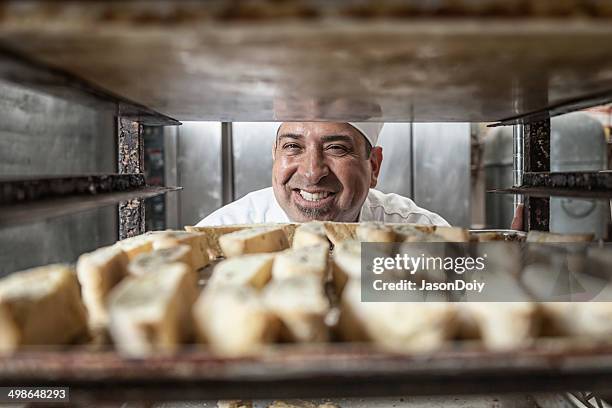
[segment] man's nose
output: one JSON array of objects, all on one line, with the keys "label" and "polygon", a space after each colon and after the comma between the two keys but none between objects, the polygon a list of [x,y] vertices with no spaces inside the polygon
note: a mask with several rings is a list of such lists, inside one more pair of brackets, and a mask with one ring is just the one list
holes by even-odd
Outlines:
[{"label": "man's nose", "polygon": [[300,172],[309,184],[317,184],[321,179],[329,174],[329,170],[322,152],[314,150],[305,153],[300,167]]}]

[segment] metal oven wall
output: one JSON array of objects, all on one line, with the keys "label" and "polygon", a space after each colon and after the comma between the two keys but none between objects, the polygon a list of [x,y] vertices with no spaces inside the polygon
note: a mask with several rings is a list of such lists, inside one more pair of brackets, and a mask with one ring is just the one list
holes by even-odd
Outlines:
[{"label": "metal oven wall", "polygon": [[[168,169],[176,168],[176,174],[166,178],[168,184],[182,186],[183,190],[178,193],[167,195],[167,227],[172,228],[181,228],[186,225],[193,225],[222,205],[221,138],[221,122],[184,122],[181,126],[174,128],[166,128],[165,137],[171,141],[172,148],[167,150],[171,156],[165,158]],[[176,226],[172,221],[176,219]],[[166,171],[167,176],[170,171]]]},{"label": "metal oven wall", "polygon": [[[106,105],[77,104],[0,81],[0,177],[10,177],[64,175],[90,173],[110,173],[116,171],[115,110]],[[115,205],[100,209],[13,227],[0,228],[0,276],[18,270],[53,262],[72,262],[80,254],[114,242],[117,238],[117,210]]]},{"label": "metal oven wall", "polygon": [[470,227],[470,123],[415,123],[413,127],[414,189],[414,194],[413,198],[417,204],[443,216],[450,224],[463,227]]},{"label": "metal oven wall", "polygon": [[272,146],[274,142],[277,128],[277,124],[273,122],[237,122],[232,124],[232,139],[234,159],[234,198],[238,199],[252,191],[271,186],[272,150]]}]

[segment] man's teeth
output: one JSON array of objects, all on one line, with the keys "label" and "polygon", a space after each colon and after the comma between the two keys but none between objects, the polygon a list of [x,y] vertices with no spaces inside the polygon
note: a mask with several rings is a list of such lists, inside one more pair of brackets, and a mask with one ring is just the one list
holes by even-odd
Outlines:
[{"label": "man's teeth", "polygon": [[331,193],[327,192],[313,193],[311,193],[301,190],[300,189],[299,193],[302,197],[303,198],[308,201],[318,201],[328,197]]}]

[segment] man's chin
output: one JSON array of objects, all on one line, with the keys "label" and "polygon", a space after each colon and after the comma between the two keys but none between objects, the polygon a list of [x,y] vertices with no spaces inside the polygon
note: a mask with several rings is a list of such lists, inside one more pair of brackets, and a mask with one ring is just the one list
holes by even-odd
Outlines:
[{"label": "man's chin", "polygon": [[317,207],[304,207],[294,203],[295,207],[297,211],[296,212],[300,215],[300,219],[307,221],[316,221],[314,220],[323,221],[333,221],[334,215],[333,206]]}]

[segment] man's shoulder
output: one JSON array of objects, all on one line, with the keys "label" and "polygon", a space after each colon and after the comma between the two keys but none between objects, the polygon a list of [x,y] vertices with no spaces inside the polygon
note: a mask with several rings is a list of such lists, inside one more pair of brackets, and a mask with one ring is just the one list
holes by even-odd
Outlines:
[{"label": "man's shoulder", "polygon": [[268,222],[267,217],[276,212],[277,205],[272,187],[261,189],[247,194],[243,197],[218,209],[206,217],[197,224],[198,226],[215,225],[242,224],[261,223]]},{"label": "man's shoulder", "polygon": [[271,202],[275,202],[274,192],[272,187],[267,187],[262,189],[250,192],[243,197],[237,200],[232,203],[237,203],[243,201],[255,201],[262,202],[260,201]]},{"label": "man's shoulder", "polygon": [[384,193],[378,190],[370,189],[367,197],[362,209],[360,220],[365,221],[401,222],[410,223],[417,223],[439,225],[448,225],[447,221],[439,215],[435,213],[420,207],[411,199],[394,193]]},{"label": "man's shoulder", "polygon": [[370,189],[366,200],[363,205],[372,208],[382,208],[387,214],[397,214],[402,216],[406,216],[414,212],[421,212],[423,209],[417,206],[412,199],[400,195],[395,193],[385,193],[381,191],[373,189]]}]

